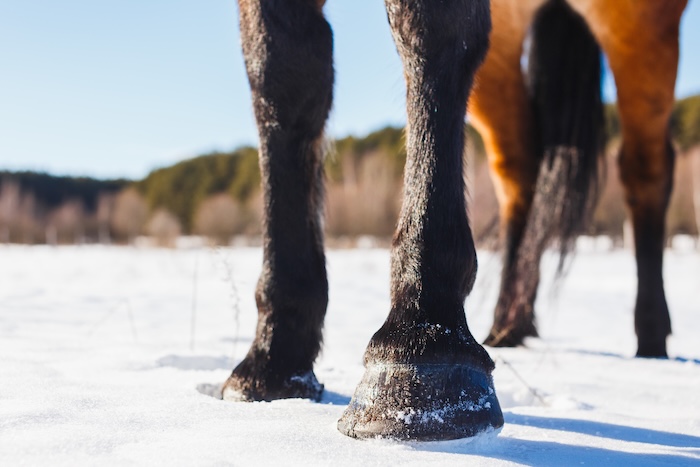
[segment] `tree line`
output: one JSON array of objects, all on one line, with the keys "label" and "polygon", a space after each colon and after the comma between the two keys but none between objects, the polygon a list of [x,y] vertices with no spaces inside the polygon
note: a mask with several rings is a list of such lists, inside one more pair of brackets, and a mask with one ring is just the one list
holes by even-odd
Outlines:
[{"label": "tree line", "polygon": [[[257,149],[244,147],[230,152],[218,152],[204,155],[155,170],[142,180],[99,180],[82,177],[59,177],[33,172],[0,172],[0,242],[42,243],[129,242],[144,234],[157,239],[163,244],[170,244],[181,234],[193,234],[205,236],[218,243],[226,244],[236,235],[259,236],[262,207]],[[393,231],[400,207],[403,169],[406,158],[403,128],[387,127],[361,138],[350,136],[331,143],[325,163],[327,179],[326,230],[330,238],[350,238],[366,235],[388,238]],[[668,222],[669,233],[697,234],[700,221],[700,95],[677,101],[671,123],[671,132],[679,151],[676,174],[676,187],[669,211]],[[467,125],[466,172],[472,227],[481,242],[491,241],[497,232],[498,208],[488,171],[483,145],[477,132]],[[619,121],[615,108],[612,104],[606,109],[609,146],[606,154],[607,176],[601,199],[590,232],[621,238],[626,215],[614,159],[619,146]]]}]

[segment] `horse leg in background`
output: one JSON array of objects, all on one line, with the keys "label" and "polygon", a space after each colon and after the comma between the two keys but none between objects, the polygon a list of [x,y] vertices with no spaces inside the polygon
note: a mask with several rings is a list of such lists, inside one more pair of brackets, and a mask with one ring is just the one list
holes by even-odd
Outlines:
[{"label": "horse leg in background", "polygon": [[487,49],[490,20],[488,0],[385,0],[392,33],[404,66],[407,88],[407,158],[403,206],[392,246],[391,261],[391,308],[388,318],[369,343],[364,359],[366,370],[349,406],[338,423],[339,430],[347,435],[361,438],[381,436],[401,439],[434,440],[467,437],[502,426],[503,418],[493,386],[491,374],[493,363],[487,353],[471,336],[464,313],[464,302],[473,285],[477,267],[475,248],[466,213],[463,172],[464,124],[466,104],[473,76]]},{"label": "horse leg in background", "polygon": [[679,22],[687,0],[669,0],[662,2],[647,0],[635,2],[596,2],[598,9],[583,10],[608,57],[616,81],[623,142],[619,158],[619,167],[627,204],[633,223],[637,266],[638,286],[635,308],[635,328],[638,339],[637,357],[667,357],[666,340],[671,331],[669,312],[665,297],[662,272],[666,212],[673,184],[674,152],[670,142],[669,122],[674,102],[674,90],[679,52],[678,45]]},{"label": "horse leg in background", "polygon": [[239,0],[243,49],[260,139],[260,157],[264,202],[263,241],[263,270],[256,289],[258,320],[256,335],[247,356],[233,371],[223,388],[223,398],[229,400],[267,400],[295,397],[319,399],[323,388],[317,381],[312,368],[320,348],[328,294],[321,217],[323,197],[322,132],[331,106],[333,81],[332,52],[332,32],[322,14],[319,2],[308,0]]},{"label": "horse leg in background", "polygon": [[[539,282],[539,265],[542,254],[550,241],[558,239],[560,251],[560,271],[577,235],[583,231],[594,206],[603,123],[603,112],[600,84],[600,48],[583,18],[562,0],[513,4],[500,0],[495,10],[493,66],[482,71],[503,82],[502,87],[511,92],[486,84],[476,92],[475,101],[484,100],[480,107],[488,125],[487,138],[496,143],[492,148],[491,163],[496,178],[504,192],[501,196],[503,222],[505,226],[506,252],[502,284],[493,327],[486,342],[491,345],[510,346],[521,344],[526,336],[536,335],[533,308]],[[520,47],[524,31],[530,24],[527,79],[527,92],[520,69]],[[503,117],[511,108],[514,116]],[[516,121],[509,124],[502,121],[509,118]]]},{"label": "horse leg in background", "polygon": [[501,239],[504,249],[503,266],[499,296],[494,315],[494,322],[485,344],[493,346],[513,346],[521,344],[525,337],[537,335],[533,308],[539,280],[539,256],[519,252],[538,174],[540,155],[536,152],[534,140],[534,118],[523,75],[521,62],[523,42],[537,5],[519,0],[503,0],[491,2],[493,28],[490,39],[490,47],[484,63],[476,74],[477,85],[472,92],[469,105],[470,119],[483,138],[500,207]]}]

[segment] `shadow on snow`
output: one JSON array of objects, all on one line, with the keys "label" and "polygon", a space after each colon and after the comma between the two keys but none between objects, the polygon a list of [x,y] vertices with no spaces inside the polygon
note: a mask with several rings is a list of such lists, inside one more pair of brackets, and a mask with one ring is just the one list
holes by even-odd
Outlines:
[{"label": "shadow on snow", "polygon": [[[671,452],[633,452],[609,449],[595,446],[574,445],[551,441],[540,441],[501,436],[497,437],[490,435],[464,440],[412,444],[413,449],[423,451],[452,453],[487,457],[515,462],[526,465],[553,466],[581,464],[592,465],[621,465],[652,466],[671,465],[683,467],[700,465],[700,437],[584,420],[541,417],[508,413],[505,417],[506,424],[536,427],[542,429],[562,431],[612,439],[625,442],[649,444]],[[683,448],[676,452],[674,448]]]},{"label": "shadow on snow", "polygon": [[506,423],[525,426],[530,426],[544,429],[571,432],[629,442],[642,443],[669,447],[690,448],[700,448],[700,437],[627,426],[584,420],[561,418],[552,418],[508,413],[505,417]]},{"label": "shadow on snow", "polygon": [[[612,352],[588,350],[582,349],[566,349],[565,352],[590,356],[598,356],[614,358],[626,360],[633,360],[637,357]],[[650,358],[650,360],[666,361],[682,363],[692,363],[700,366],[700,358],[677,356],[676,357],[664,358]]]}]

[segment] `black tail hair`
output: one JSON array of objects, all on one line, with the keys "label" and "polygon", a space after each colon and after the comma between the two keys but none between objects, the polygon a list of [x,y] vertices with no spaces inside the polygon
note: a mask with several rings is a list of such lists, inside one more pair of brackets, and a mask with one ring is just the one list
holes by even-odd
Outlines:
[{"label": "black tail hair", "polygon": [[527,228],[537,232],[536,248],[543,248],[548,240],[558,240],[561,252],[559,268],[561,273],[567,253],[572,250],[577,236],[584,231],[590,219],[598,194],[599,160],[604,143],[604,112],[601,93],[602,56],[600,48],[584,20],[563,0],[551,0],[540,9],[536,15],[530,32],[527,68],[527,81],[534,109],[537,150],[543,157]]}]

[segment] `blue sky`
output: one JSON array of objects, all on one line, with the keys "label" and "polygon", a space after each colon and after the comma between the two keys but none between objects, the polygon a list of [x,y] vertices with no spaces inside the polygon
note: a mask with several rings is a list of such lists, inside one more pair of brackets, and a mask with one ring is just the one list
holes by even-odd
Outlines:
[{"label": "blue sky", "polygon": [[[157,167],[213,150],[228,150],[244,144],[257,145],[256,134],[238,37],[236,1],[232,0],[29,0],[0,0],[0,169],[30,169],[62,174],[139,178]],[[329,0],[325,11],[335,31],[336,100],[327,129],[332,136],[361,135],[388,124],[404,123],[404,91],[401,67],[392,42],[381,0],[354,2],[343,0]],[[679,97],[700,92],[700,2],[691,0],[682,28],[682,53],[677,90]],[[605,95],[614,97],[613,85],[608,81]]]}]

